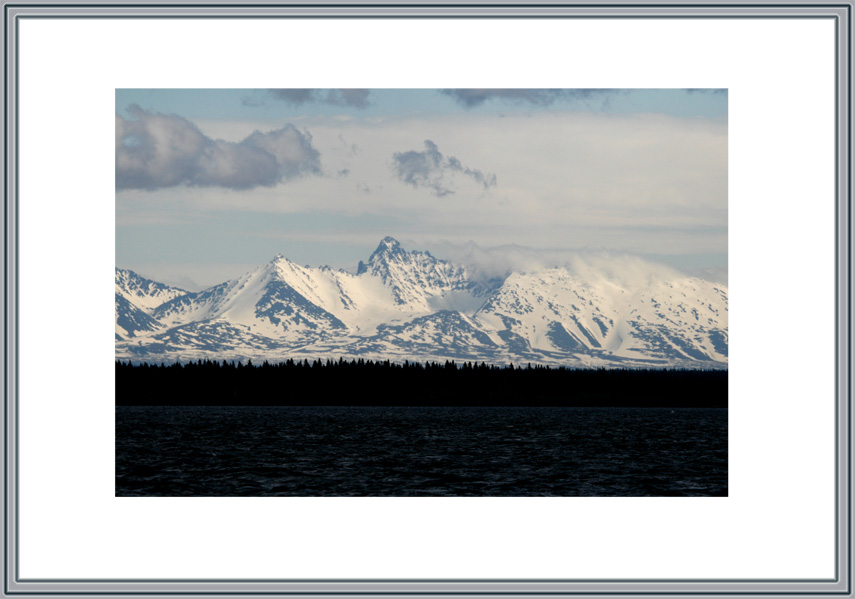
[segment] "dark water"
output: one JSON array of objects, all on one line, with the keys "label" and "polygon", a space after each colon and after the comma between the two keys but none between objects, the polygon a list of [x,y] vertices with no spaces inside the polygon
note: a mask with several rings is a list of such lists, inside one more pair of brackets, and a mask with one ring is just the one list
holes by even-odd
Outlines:
[{"label": "dark water", "polygon": [[667,496],[727,496],[727,409],[614,408],[364,407],[116,407],[116,496]]}]

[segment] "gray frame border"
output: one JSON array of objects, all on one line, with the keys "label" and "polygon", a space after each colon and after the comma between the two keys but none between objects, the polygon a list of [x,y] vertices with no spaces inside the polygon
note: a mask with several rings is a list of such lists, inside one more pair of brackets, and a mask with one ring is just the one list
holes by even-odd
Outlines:
[{"label": "gray frame border", "polygon": [[[377,596],[522,596],[613,597],[631,596],[676,597],[723,595],[734,597],[853,596],[852,511],[852,222],[852,50],[853,0],[814,2],[810,0],[757,0],[746,2],[722,0],[635,0],[605,1],[542,0],[538,2],[477,0],[463,2],[383,0],[326,2],[259,0],[249,3],[196,0],[169,3],[164,0],[92,0],[85,2],[54,0],[2,0],[3,14],[4,93],[2,98],[3,168],[3,309],[2,330],[3,406],[2,414],[3,442],[2,545],[3,595],[36,597],[149,595],[165,597],[274,596],[312,597]],[[570,580],[336,580],[293,580],[28,580],[18,577],[17,420],[18,408],[17,321],[18,299],[17,213],[18,203],[17,151],[18,26],[24,18],[305,18],[310,17],[385,18],[726,18],[833,18],[836,32],[836,270],[836,517],[835,578],[826,580],[617,580],[574,579]]]}]

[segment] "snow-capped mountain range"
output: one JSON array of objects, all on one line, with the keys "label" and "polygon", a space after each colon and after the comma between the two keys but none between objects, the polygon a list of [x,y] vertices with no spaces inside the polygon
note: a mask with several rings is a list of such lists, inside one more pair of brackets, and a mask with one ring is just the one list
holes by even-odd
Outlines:
[{"label": "snow-capped mountain range", "polygon": [[116,268],[116,351],[117,359],[154,362],[206,359],[225,360],[347,359],[358,358],[398,361],[469,361],[500,365],[533,363],[574,367],[661,367],[726,368],[728,351],[728,292],[726,286],[686,276],[658,277],[641,286],[624,284],[614,277],[589,273],[583,278],[566,267],[515,273],[486,285],[473,279],[464,267],[434,257],[428,252],[406,250],[394,239],[388,236],[354,274],[325,267],[301,267],[281,255],[243,276],[199,292],[189,292],[155,282],[126,269]]}]

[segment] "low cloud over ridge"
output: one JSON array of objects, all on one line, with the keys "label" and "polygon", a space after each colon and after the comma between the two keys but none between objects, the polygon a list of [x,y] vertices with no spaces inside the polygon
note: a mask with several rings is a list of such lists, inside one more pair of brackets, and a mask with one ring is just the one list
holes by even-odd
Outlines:
[{"label": "low cloud over ridge", "polygon": [[[556,268],[563,268],[581,280],[589,282],[596,280],[609,281],[630,289],[647,287],[658,282],[678,280],[689,275],[673,267],[632,254],[596,250],[540,249],[518,245],[483,246],[471,241],[464,244],[437,242],[430,244],[431,250],[436,254],[454,263],[464,265],[474,279],[484,283],[503,279],[515,272],[533,273]],[[726,271],[717,277],[705,277],[726,284]]]},{"label": "low cloud over ridge", "polygon": [[465,175],[481,185],[486,189],[496,185],[496,176],[492,174],[485,174],[479,170],[463,166],[459,160],[452,156],[446,157],[438,150],[438,146],[431,140],[424,140],[425,151],[419,152],[414,150],[393,153],[393,161],[398,178],[405,183],[417,188],[421,187],[430,189],[436,196],[441,197],[454,193],[448,186],[448,179],[450,174],[459,173]]},{"label": "low cloud over ridge", "polygon": [[273,186],[282,181],[308,174],[321,172],[319,152],[312,146],[312,135],[289,124],[279,129],[264,132],[256,131],[238,143],[212,139],[203,134],[195,124],[179,116],[147,112],[135,104],[128,108],[131,119],[116,115],[116,188],[152,190],[183,185],[244,190],[260,186]]}]

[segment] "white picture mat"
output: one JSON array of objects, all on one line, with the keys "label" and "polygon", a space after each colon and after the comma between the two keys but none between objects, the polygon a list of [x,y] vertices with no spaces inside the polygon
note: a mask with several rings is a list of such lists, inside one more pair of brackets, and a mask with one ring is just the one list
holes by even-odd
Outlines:
[{"label": "white picture mat", "polygon": [[[20,573],[23,578],[740,578],[831,578],[834,573],[834,37],[832,20],[552,20],[24,20],[20,30]],[[125,87],[464,87],[729,88],[729,246],[730,329],[729,498],[115,498],[114,489],[114,90]]]}]

